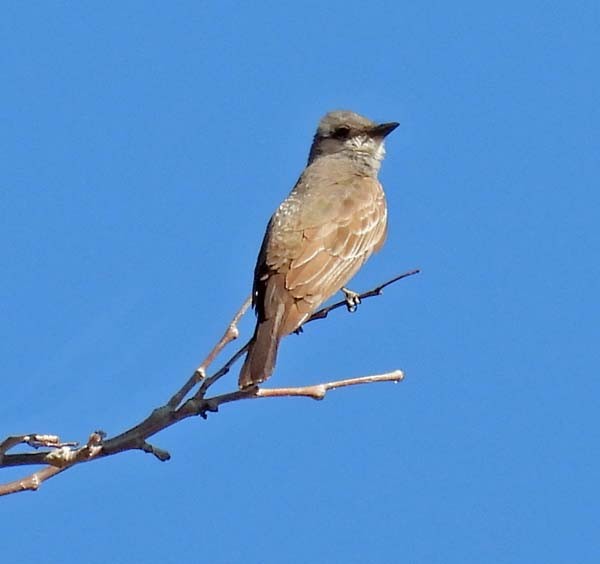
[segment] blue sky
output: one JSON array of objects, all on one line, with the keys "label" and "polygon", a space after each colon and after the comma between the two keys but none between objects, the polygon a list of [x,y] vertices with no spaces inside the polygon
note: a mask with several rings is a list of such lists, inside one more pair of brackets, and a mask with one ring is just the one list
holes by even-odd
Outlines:
[{"label": "blue sky", "polygon": [[[44,484],[40,491],[1,499],[0,522],[5,562],[70,563],[207,561],[215,563],[392,562],[439,563],[598,562],[600,441],[599,329],[599,97],[600,8],[596,2],[408,3],[397,2],[215,3],[214,2],[6,3],[0,19],[0,238],[3,383],[0,434],[43,432],[83,441],[94,428],[117,434],[164,402],[198,364],[249,291],[253,266],[266,222],[302,170],[317,120],[328,110],[350,108],[376,120],[402,122],[389,139],[382,174],[391,212],[387,244],[350,285],[359,291],[416,266],[424,271],[365,304],[353,316],[341,312],[284,341],[273,385],[299,385],[402,368],[408,375],[404,383],[339,390],[320,403],[297,398],[224,405],[219,414],[180,423],[154,439],[174,457],[164,465],[141,453],[128,453],[76,468]],[[234,373],[220,384],[221,391],[235,387]],[[253,321],[248,315],[241,327],[249,335]]]}]

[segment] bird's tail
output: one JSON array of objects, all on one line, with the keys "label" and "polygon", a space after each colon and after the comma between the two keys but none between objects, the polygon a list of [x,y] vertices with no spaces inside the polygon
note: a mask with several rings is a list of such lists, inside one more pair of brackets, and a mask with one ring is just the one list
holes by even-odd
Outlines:
[{"label": "bird's tail", "polygon": [[273,318],[262,321],[257,324],[254,335],[250,343],[247,355],[239,375],[239,385],[240,389],[245,389],[256,385],[266,380],[272,375],[276,360],[279,343],[281,338],[280,333],[280,329],[283,312],[282,306]]}]

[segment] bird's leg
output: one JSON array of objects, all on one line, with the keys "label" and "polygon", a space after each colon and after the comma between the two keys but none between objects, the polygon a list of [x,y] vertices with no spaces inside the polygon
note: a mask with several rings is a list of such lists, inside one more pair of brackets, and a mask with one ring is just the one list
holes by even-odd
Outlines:
[{"label": "bird's leg", "polygon": [[357,307],[361,303],[360,296],[358,293],[344,287],[340,290],[344,293],[348,312],[352,312],[356,311]]}]

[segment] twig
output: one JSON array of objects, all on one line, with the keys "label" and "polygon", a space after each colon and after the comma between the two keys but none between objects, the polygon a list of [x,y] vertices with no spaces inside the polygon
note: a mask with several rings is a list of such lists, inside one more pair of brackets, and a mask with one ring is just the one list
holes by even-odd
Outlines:
[{"label": "twig", "polygon": [[[342,387],[379,382],[400,382],[404,377],[402,371],[396,370],[388,373],[341,380],[309,386],[271,389],[257,387],[246,390],[239,390],[207,398],[206,393],[215,382],[229,372],[230,368],[247,350],[248,343],[242,347],[219,369],[211,377],[206,377],[207,370],[227,344],[239,336],[237,325],[249,307],[251,299],[247,299],[228,326],[223,336],[190,378],[171,398],[165,405],[156,409],[140,423],[112,438],[106,440],[103,431],[93,432],[86,444],[78,448],[74,442],[62,442],[58,436],[37,434],[10,436],[0,443],[0,467],[31,465],[47,466],[22,479],[0,485],[0,496],[27,490],[35,490],[45,481],[75,465],[130,450],[139,450],[151,454],[159,460],[166,461],[171,457],[168,452],[149,443],[149,438],[179,421],[194,416],[206,418],[208,413],[217,411],[221,405],[241,400],[275,397],[306,397],[319,400],[330,390]],[[414,270],[398,276],[358,296],[361,300],[381,294],[384,288],[419,271]],[[7,452],[19,444],[26,444],[34,448],[45,447],[51,449],[43,452],[7,454]],[[307,322],[327,317],[329,312],[347,304],[345,300],[317,311]],[[197,392],[184,402],[185,397],[199,382],[203,382]]]},{"label": "twig", "polygon": [[[373,297],[382,295],[383,289],[391,285],[400,280],[420,273],[420,269],[413,269],[397,276],[366,292],[357,295],[358,302]],[[341,307],[348,307],[348,303],[347,299],[345,299],[323,308],[315,312],[303,325],[316,320],[326,318],[330,312]],[[301,327],[297,332],[301,332],[303,327]]]},{"label": "twig", "polygon": [[206,375],[206,371],[224,347],[239,336],[238,323],[251,305],[252,297],[249,296],[230,322],[221,338],[202,363],[177,393],[172,396],[167,405],[173,408],[178,406],[197,383],[205,379]]},{"label": "twig", "polygon": [[49,466],[48,467],[33,473],[25,478],[0,485],[0,496],[7,495],[24,491],[34,491],[38,489],[41,483],[62,472],[68,468],[66,467],[61,468],[57,467]]},{"label": "twig", "polygon": [[114,455],[127,450],[140,450],[152,454],[162,462],[170,459],[169,453],[148,443],[146,439],[178,421],[197,415],[205,416],[209,412],[217,412],[220,405],[246,399],[257,399],[273,397],[306,397],[319,400],[323,399],[328,391],[336,388],[378,382],[400,382],[405,376],[399,369],[388,373],[340,380],[310,386],[285,388],[240,390],[200,400],[193,398],[189,399],[178,409],[174,411],[167,406],[154,410],[151,415],[138,425],[116,437],[104,441],[100,432],[93,433],[86,445],[78,449],[64,447],[53,452],[9,455],[5,453],[2,465],[6,467],[28,464],[48,464],[51,465],[26,477],[0,486],[0,496],[20,491],[35,490],[45,481],[74,465],[95,459]]},{"label": "twig", "polygon": [[311,398],[317,400],[322,400],[328,391],[334,389],[349,386],[380,382],[393,382],[398,383],[404,379],[404,373],[400,370],[396,370],[391,372],[382,374],[360,377],[303,387],[279,388],[272,389],[266,388],[260,388],[256,393],[256,397],[260,398],[277,397],[296,397],[298,396]]},{"label": "twig", "polygon": [[[73,449],[68,446],[62,446],[56,450],[44,453],[35,453],[44,455],[44,463],[50,463],[47,467],[19,480],[0,485],[0,496],[30,490],[37,490],[42,483],[78,463],[88,461],[100,455],[102,451],[103,432],[97,431],[90,435],[87,444],[78,449]],[[11,466],[10,459],[14,456],[18,457],[28,455],[7,455],[3,453],[2,466]],[[49,440],[52,446],[59,442],[58,437],[50,435],[36,435],[36,437],[50,437],[57,440]],[[13,442],[12,446],[29,441],[23,440],[17,442]],[[3,441],[3,448],[7,441]]]},{"label": "twig", "polygon": [[223,366],[220,370],[219,370],[213,375],[205,380],[201,387],[196,395],[198,397],[203,397],[207,390],[218,380],[228,373],[234,363],[245,353],[246,353],[250,344],[249,340],[245,345],[238,350]]},{"label": "twig", "polygon": [[33,448],[48,447],[58,448],[72,446],[77,446],[78,442],[61,442],[59,437],[56,435],[38,434],[30,434],[7,437],[0,445],[0,463],[1,465],[4,453],[19,444],[26,444]]},{"label": "twig", "polygon": [[[219,371],[212,376],[204,380],[202,385],[196,395],[196,399],[203,397],[207,390],[218,380],[228,373],[231,367],[248,349],[250,342],[249,340],[245,345],[238,350],[224,365]],[[382,295],[383,289],[403,279],[420,273],[420,269],[413,269],[397,276],[379,285],[372,289],[356,295],[355,298],[358,302],[371,297]],[[348,301],[345,299],[317,311],[299,328],[295,332],[299,334],[302,332],[302,327],[312,321],[326,318],[331,311],[348,305]],[[243,312],[245,312],[252,298],[248,298],[243,307]],[[238,313],[234,319],[237,323],[241,317]],[[356,311],[356,305],[352,310]]]}]

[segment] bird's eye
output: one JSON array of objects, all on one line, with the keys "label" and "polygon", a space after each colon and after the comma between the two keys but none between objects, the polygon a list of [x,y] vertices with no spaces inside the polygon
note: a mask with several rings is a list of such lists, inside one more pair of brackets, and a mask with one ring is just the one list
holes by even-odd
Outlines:
[{"label": "bird's eye", "polygon": [[339,126],[333,131],[332,136],[337,139],[347,139],[350,133],[350,128],[346,126]]}]

